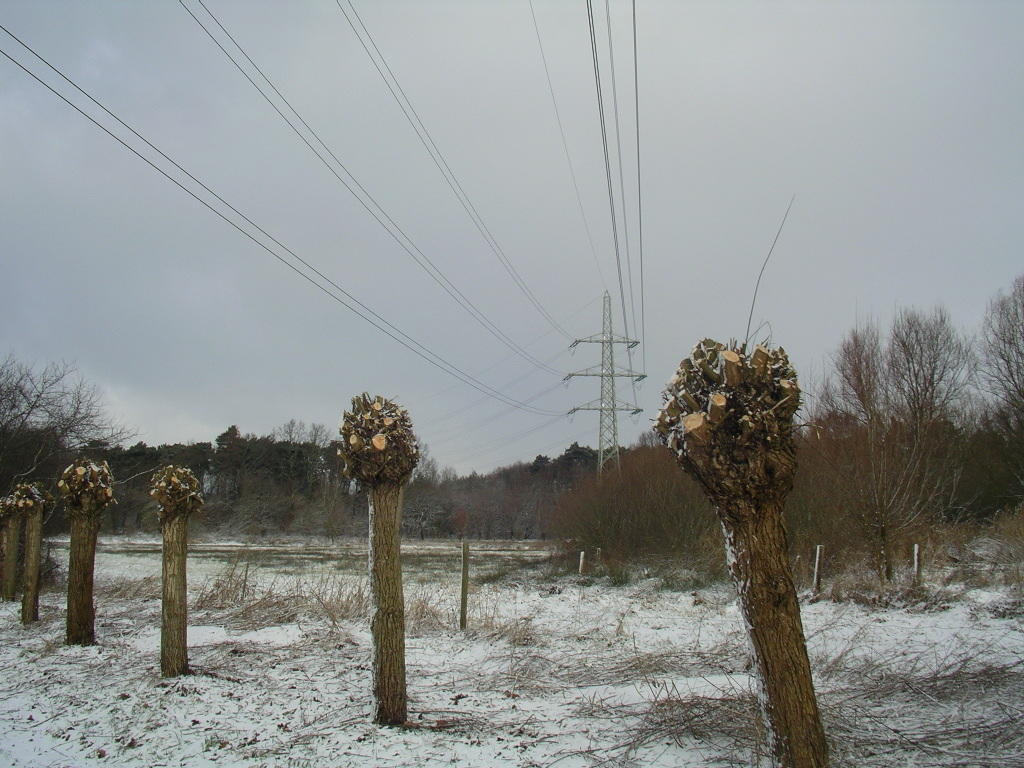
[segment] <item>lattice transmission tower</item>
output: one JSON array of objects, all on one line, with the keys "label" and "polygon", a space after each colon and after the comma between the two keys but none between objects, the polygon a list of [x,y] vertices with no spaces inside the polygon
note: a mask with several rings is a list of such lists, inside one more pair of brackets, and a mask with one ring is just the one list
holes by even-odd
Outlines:
[{"label": "lattice transmission tower", "polygon": [[580,376],[601,377],[599,399],[570,409],[568,415],[581,411],[599,411],[599,434],[597,472],[601,472],[607,462],[614,460],[617,467],[619,462],[619,451],[617,425],[617,413],[623,411],[634,415],[643,412],[638,406],[617,400],[615,393],[615,378],[628,378],[638,382],[647,376],[630,370],[617,370],[614,361],[614,345],[623,344],[630,348],[634,347],[640,342],[624,337],[617,337],[613,334],[611,300],[607,290],[603,297],[603,311],[602,332],[597,335],[574,340],[569,348],[573,348],[582,343],[601,343],[601,365],[567,374],[564,380]]}]

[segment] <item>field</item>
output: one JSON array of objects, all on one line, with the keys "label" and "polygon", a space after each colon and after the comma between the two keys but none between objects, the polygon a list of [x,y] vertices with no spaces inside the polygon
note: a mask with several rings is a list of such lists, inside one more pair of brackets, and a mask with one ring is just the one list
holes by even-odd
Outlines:
[{"label": "field", "polygon": [[[459,551],[453,542],[416,542],[403,549],[408,630],[407,655],[411,723],[405,728],[380,728],[370,724],[370,657],[364,548],[357,543],[252,545],[228,542],[193,545],[190,557],[190,676],[168,681],[159,677],[160,563],[158,542],[107,538],[97,554],[97,646],[85,648],[63,646],[63,593],[44,593],[39,624],[21,629],[15,604],[0,603],[0,764],[14,768],[109,766],[561,766],[689,766],[757,764],[763,748],[741,617],[729,585],[703,583],[674,564],[663,563],[616,586],[601,572],[585,578],[561,571],[541,544],[489,542],[474,546],[468,632],[457,631]],[[1024,766],[1024,605],[1018,586],[965,584],[945,577],[944,585],[902,590],[881,603],[803,599],[804,624],[835,766]],[[54,556],[66,559],[66,542],[54,543]]]}]

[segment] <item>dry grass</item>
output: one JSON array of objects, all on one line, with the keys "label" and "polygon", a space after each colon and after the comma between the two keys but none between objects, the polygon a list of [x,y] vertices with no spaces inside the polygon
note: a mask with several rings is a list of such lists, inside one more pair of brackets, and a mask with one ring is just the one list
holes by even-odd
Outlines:
[{"label": "dry grass", "polygon": [[[204,620],[216,620],[234,628],[250,630],[294,622],[302,617],[324,620],[334,628],[339,628],[343,622],[367,620],[370,610],[370,593],[366,579],[353,579],[338,575],[323,575],[312,581],[277,579],[265,583],[254,579],[248,566],[234,563],[201,587],[192,599],[192,610],[205,615]],[[425,585],[415,585],[406,592],[406,629],[411,636],[453,627],[454,609],[442,605],[443,597],[436,588]]]},{"label": "dry grass", "polygon": [[[815,662],[821,708],[834,766],[962,766],[1022,768],[1024,757],[1024,659],[1011,663],[986,662],[988,647],[962,648],[936,660],[934,647],[902,661],[898,670],[880,659],[865,660],[849,652],[860,644],[855,635],[844,649]],[[765,756],[765,740],[755,692],[746,688],[743,677],[724,685],[711,695],[681,693],[674,684],[659,683],[654,677],[679,673],[676,659],[648,655],[604,660],[607,682],[631,678],[648,689],[647,701],[623,703],[610,697],[587,696],[577,708],[579,717],[604,722],[613,742],[573,754],[586,756],[595,765],[644,765],[645,751],[673,744],[683,749],[700,749],[709,765],[749,766]],[[693,660],[727,667],[735,649],[722,647],[717,658]],[[563,679],[556,665],[545,672]]]},{"label": "dry grass", "polygon": [[99,598],[119,600],[159,600],[162,595],[162,583],[160,577],[152,576],[148,577],[138,578],[121,577],[103,580],[96,583],[94,593]]},{"label": "dry grass", "polygon": [[[551,624],[536,602],[509,605],[508,592],[483,589],[471,602],[469,640],[494,647],[485,662],[476,653],[465,666],[434,664],[416,671],[420,678],[435,677],[456,690],[486,693],[481,702],[523,698],[521,709],[482,716],[451,710],[424,710],[423,729],[482,735],[520,726],[531,696],[577,696],[576,717],[581,724],[597,723],[592,749],[557,753],[567,758],[584,756],[593,765],[643,765],[665,747],[700,751],[707,765],[750,765],[765,755],[765,740],[754,691],[748,688],[746,641],[741,629],[715,634],[716,644],[701,643],[698,625],[694,642],[630,648],[624,614],[605,616],[597,637],[585,622]],[[812,659],[834,766],[967,766],[1024,768],[1024,662],[995,663],[1023,640],[1018,623],[1010,621],[1003,636],[947,648],[929,644],[915,654],[882,658],[865,642],[870,632],[854,633],[842,647]],[[305,654],[308,659],[341,658],[354,665],[365,662],[365,646],[354,640],[338,641],[355,622],[365,627],[371,601],[366,579],[329,573],[315,578],[255,579],[255,570],[238,561],[193,592],[192,609],[198,620],[248,630],[305,620],[302,651],[225,644],[202,652],[202,673],[249,683],[265,662]],[[456,624],[457,594],[450,582],[407,585],[406,616],[409,635],[437,635],[446,649]],[[949,589],[899,587],[881,594],[872,576],[850,576],[829,585],[833,599],[913,610],[939,610],[956,596]],[[158,622],[160,586],[158,578],[107,580],[97,584],[97,596],[117,602],[115,611],[151,626]],[[706,590],[695,596],[693,622],[717,615],[734,599],[731,590]],[[629,591],[629,606],[654,606],[668,599],[654,575]],[[1012,590],[1004,590],[1007,599],[977,609],[995,615],[1016,616],[1024,612],[1024,601]],[[328,727],[318,722],[262,754],[276,753],[316,737]],[[827,610],[833,625],[847,612],[860,616],[859,608]],[[546,586],[552,595],[562,595],[565,579]],[[695,692],[682,691],[684,677],[700,686]],[[43,655],[60,649],[55,643],[37,651]]]},{"label": "dry grass", "polygon": [[[435,587],[419,585],[405,593],[405,617],[407,633],[413,636],[421,635],[455,627],[457,623],[452,597],[442,593]],[[445,606],[446,602],[451,604]]]},{"label": "dry grass", "polygon": [[215,618],[227,626],[239,629],[253,630],[276,625],[294,622],[299,615],[310,606],[310,597],[298,586],[285,585],[274,581],[264,586],[251,577],[248,564],[241,566],[233,562],[220,575],[204,584],[192,600],[192,610],[206,615],[206,619]]}]

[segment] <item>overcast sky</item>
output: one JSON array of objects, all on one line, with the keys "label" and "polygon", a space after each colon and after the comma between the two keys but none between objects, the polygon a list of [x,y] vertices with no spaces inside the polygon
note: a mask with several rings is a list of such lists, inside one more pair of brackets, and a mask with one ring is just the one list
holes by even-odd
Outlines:
[{"label": "overcast sky", "polygon": [[[698,338],[743,336],[755,278],[792,194],[795,202],[761,286],[754,323],[765,321],[805,375],[819,378],[842,335],[859,319],[888,323],[897,307],[945,305],[962,328],[976,330],[988,299],[1024,269],[1024,2],[701,3],[637,1],[645,328],[646,380],[637,391],[644,415],[620,420],[621,442],[633,441],[657,411],[661,387]],[[508,408],[432,367],[311,285],[149,167],[6,59],[0,57],[0,222],[5,296],[0,317],[0,349],[28,362],[72,361],[105,391],[111,411],[148,442],[211,440],[231,424],[262,434],[293,418],[335,426],[351,395],[365,390],[390,395],[409,407],[418,432],[441,464],[482,471],[577,442],[597,445],[596,413],[565,419]],[[546,413],[598,398],[598,379],[575,379],[566,385],[501,344],[432,280],[318,160],[177,2],[3,2],[0,23],[283,244],[431,351],[478,379]],[[554,113],[527,0],[400,2],[356,0],[354,6],[487,227],[540,303],[575,337],[600,332],[600,294],[611,291],[617,333],[622,321],[585,1],[533,0],[595,253],[588,243]],[[530,356],[562,372],[598,364],[599,347],[583,344],[574,351],[516,287],[430,159],[334,1],[278,2],[206,0],[206,5],[385,211],[463,295]],[[631,263],[622,247],[625,293],[641,305],[630,3],[613,0],[611,10]],[[1,31],[0,47],[140,149],[144,147]],[[620,203],[604,3],[595,1],[617,207]],[[186,5],[229,45],[196,0]]]}]

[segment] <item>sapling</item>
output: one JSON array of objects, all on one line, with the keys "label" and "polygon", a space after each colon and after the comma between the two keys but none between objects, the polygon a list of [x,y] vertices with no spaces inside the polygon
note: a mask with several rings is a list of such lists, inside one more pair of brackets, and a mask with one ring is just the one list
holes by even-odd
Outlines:
[{"label": "sapling", "polygon": [[373,685],[375,701],[374,722],[388,725],[400,725],[407,721],[404,607],[400,558],[400,526],[404,488],[419,460],[419,450],[408,412],[397,404],[380,396],[373,398],[365,393],[352,399],[351,411],[344,412],[340,428],[342,440],[338,453],[343,458],[345,475],[360,482],[369,492],[369,571],[371,590],[371,631],[373,642]]},{"label": "sapling", "polygon": [[188,523],[189,517],[203,505],[199,481],[188,468],[169,465],[155,473],[152,478],[150,494],[159,505],[158,512],[163,537],[161,651],[160,658],[161,676],[172,677],[188,674],[187,637],[187,580],[186,576]]},{"label": "sapling", "polygon": [[87,459],[79,459],[65,469],[58,484],[58,489],[66,504],[71,524],[71,533],[68,577],[66,642],[70,645],[91,645],[95,643],[93,585],[96,541],[103,510],[114,502],[113,477],[107,462],[97,463]]},{"label": "sapling", "polygon": [[796,470],[793,418],[800,404],[796,374],[784,350],[757,346],[748,357],[745,349],[704,339],[682,363],[663,394],[664,405],[653,428],[672,450],[682,468],[696,479],[715,508],[723,529],[729,569],[740,598],[762,691],[760,703],[774,765],[786,768],[822,768],[828,765],[828,752],[813,686],[797,598],[788,560],[782,509]]}]

